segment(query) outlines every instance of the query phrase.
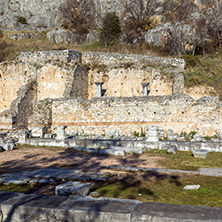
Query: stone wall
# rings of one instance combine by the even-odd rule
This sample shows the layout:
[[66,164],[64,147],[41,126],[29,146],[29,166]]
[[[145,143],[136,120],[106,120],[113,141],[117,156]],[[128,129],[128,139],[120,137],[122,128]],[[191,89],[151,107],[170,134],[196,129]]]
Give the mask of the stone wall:
[[81,62],[81,53],[77,51],[73,50],[53,50],[49,51],[45,51],[27,52],[23,52],[18,56],[16,60],[19,62],[27,63],[29,64],[33,64],[41,66],[48,63],[55,63],[60,65],[61,66],[67,63],[68,63],[71,65],[75,64],[77,62]]
[[148,83],[148,96],[155,95],[172,95],[173,80],[173,76],[169,75],[161,75],[159,70],[150,67],[142,68],[144,67],[133,66],[129,68],[120,66],[118,67],[107,67],[102,70],[98,69],[90,70],[89,73],[89,99],[96,96],[96,87],[95,82],[102,82],[103,96],[112,97],[125,97],[142,96],[142,87],[141,83]]
[[185,65],[185,60],[179,59],[156,57],[145,55],[117,54],[119,53],[106,53],[84,52],[82,58],[82,62],[90,67],[89,74],[89,98],[96,97],[96,87],[95,82],[103,82],[103,96],[112,97],[125,97],[142,96],[142,87],[141,83],[149,83],[148,88],[148,95],[152,96],[155,95],[172,95],[172,93],[180,95],[183,94],[184,84],[183,73]]
[[[68,221],[83,222],[92,222],[90,221],[103,222],[105,221],[110,222],[116,221],[121,222],[145,222],[152,221],[165,222],[169,221],[178,222],[192,222],[221,221],[222,215],[222,208],[212,208],[204,206],[188,206],[158,203],[141,202],[136,200],[128,200],[103,197],[97,198],[93,198],[89,196],[74,196],[70,198],[61,196],[30,194],[26,194],[0,191],[0,221],[4,222],[9,221],[17,222],[18,221],[27,221],[37,222],[41,221],[60,222]],[[161,173],[160,176],[165,175]]]
[[64,88],[65,90],[66,73],[69,70],[66,70],[60,67],[54,65],[48,64],[42,67],[43,68],[38,69],[37,81],[38,85],[37,96],[38,100],[42,100],[46,98],[58,98],[63,96]]
[[28,121],[29,129],[32,130],[32,135],[35,136],[41,137],[45,135],[46,133],[50,132],[51,128],[52,120],[52,110],[51,108],[52,104],[52,100],[50,99],[46,99],[44,100],[38,101],[34,108],[33,114],[29,116]]
[[0,96],[1,94],[0,110],[1,114],[0,118],[2,122],[2,129],[10,129],[14,127],[19,128],[27,128],[28,124],[28,117],[32,114],[34,105],[39,101],[48,98],[70,97],[75,98],[81,96],[85,99],[88,98],[88,77],[87,70],[82,66],[78,64],[81,62],[81,53],[71,50],[65,50],[61,51],[33,52],[24,52],[19,55],[16,60],[17,61],[0,63]]
[[13,122],[12,121],[13,127],[14,128],[19,129],[23,129],[28,127],[28,118],[33,112],[34,107],[36,103],[36,83],[37,82],[33,81],[27,84],[19,89],[16,100],[14,100],[11,104],[10,111],[12,116]]
[[[196,131],[203,135],[213,135],[222,131],[220,112],[222,112],[221,103],[217,98],[206,97],[196,100],[183,93],[184,78],[183,73],[185,62],[181,59],[166,58],[143,55],[97,53],[86,52],[82,54],[72,50],[64,50],[62,51],[32,52],[24,52],[13,62],[0,64],[1,69],[1,83],[0,88],[3,101],[1,105],[2,114],[0,118],[3,128],[7,129],[13,126],[27,128],[29,117],[29,128],[40,130],[42,135],[57,125],[67,125],[69,134],[79,133],[115,135],[130,134],[141,131],[141,129],[149,125],[157,125],[165,130],[173,129],[175,133]],[[95,82],[103,82],[103,97],[96,97],[96,87]],[[147,96],[142,95],[142,83],[149,83]],[[36,89],[29,89],[31,82],[36,82]],[[45,126],[46,130],[42,130]]]
[[67,98],[71,97],[72,98],[76,98],[80,97],[84,99],[88,99],[88,71],[86,67],[85,67],[81,64],[77,64],[74,69],[70,73],[66,75],[66,83],[64,91],[63,96]]
[[175,133],[195,131],[203,135],[212,135],[220,133],[221,129],[221,102],[214,98],[205,97],[196,101],[188,96],[182,96],[178,97],[172,96],[149,96],[151,97],[117,98],[95,98],[90,101],[67,99],[69,100],[54,100],[52,106],[52,125],[68,125],[67,132],[71,134],[105,134],[110,136],[115,135],[132,135],[134,131],[140,132],[142,127],[146,127],[149,125],[156,125],[165,130],[172,129]]
[[143,64],[147,66],[155,67],[162,66],[160,67],[177,68],[178,73],[179,72],[183,72],[185,67],[185,61],[182,59],[172,58],[160,57],[156,57],[149,55],[145,55],[127,54],[113,53],[93,52],[83,52],[82,55],[82,63],[89,64],[98,64],[107,65],[105,66],[111,65],[115,66],[117,65],[132,64],[130,63],[137,64]]
[[0,130],[12,130],[13,126],[13,121],[12,116],[10,112],[10,110],[9,110],[2,112],[0,115]]
[[16,62],[3,62],[5,63],[0,63],[0,100],[1,98],[0,105],[0,113],[10,108],[11,102],[17,98],[17,92],[19,88],[26,84],[30,76],[34,76],[36,71],[36,68],[26,63]]

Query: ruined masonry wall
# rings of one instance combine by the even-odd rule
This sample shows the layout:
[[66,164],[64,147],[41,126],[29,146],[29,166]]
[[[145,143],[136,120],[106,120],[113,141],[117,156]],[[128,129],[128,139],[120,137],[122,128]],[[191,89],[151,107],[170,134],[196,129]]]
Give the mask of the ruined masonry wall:
[[152,97],[120,98],[107,98],[93,99],[92,101],[74,100],[54,100],[52,106],[52,122],[53,126],[60,125],[68,125],[67,132],[71,134],[105,134],[110,136],[119,134],[122,135],[126,134],[131,136],[134,131],[141,132],[141,127],[145,127],[149,125],[156,125],[165,130],[170,129],[174,130],[175,133],[196,131],[203,135],[213,135],[220,132],[222,128],[221,113],[221,104],[217,99],[205,97],[197,101],[188,96],[180,97],[166,96]]
[[26,84],[30,76],[34,76],[36,71],[36,68],[27,64],[23,63],[13,62],[6,62],[4,63],[0,63],[0,109],[0,113],[10,108],[11,103],[17,98],[17,92],[19,88]]
[[37,74],[37,101],[42,100],[46,98],[53,98],[51,99],[62,97],[64,92],[66,79],[66,73],[69,71],[65,69],[51,64],[48,64],[42,67],[43,68],[38,69]]
[[180,59],[170,58],[155,57],[147,55],[140,55],[124,54],[112,53],[90,52],[84,52],[82,55],[82,63],[90,65],[91,69],[89,71],[89,99],[96,96],[96,87],[95,82],[103,82],[103,90],[104,96],[111,97],[128,97],[141,96],[142,87],[140,83],[145,82],[149,83],[148,90],[149,96],[160,95],[183,95],[184,83],[183,73],[185,65],[184,60]]
[[43,65],[47,63],[60,63],[60,65],[63,65],[67,63],[74,64],[77,62],[81,62],[81,53],[77,51],[71,50],[53,50],[49,51],[45,51],[27,52],[21,52],[21,54],[17,57],[16,61],[26,63],[38,65],[40,66]]
[[148,66],[153,66],[158,67],[156,66],[167,67],[173,67],[177,68],[179,72],[183,72],[185,67],[185,61],[182,59],[172,58],[156,57],[149,55],[145,55],[127,54],[113,53],[93,52],[83,52],[82,55],[82,63],[89,64],[93,63],[95,64],[112,65],[117,66],[115,65],[120,65],[130,63],[140,64],[144,64]]
[[[73,50],[66,50],[58,51],[55,50],[51,51],[23,52],[17,57],[16,61],[0,63],[0,113],[4,111],[9,109],[11,104],[17,97],[17,93],[20,88],[28,83],[28,81],[37,81],[37,87],[36,96],[37,100],[42,100],[46,98],[57,98],[62,97],[70,79],[70,75],[73,75],[73,71],[77,63],[81,61],[81,53]],[[86,99],[87,92],[84,91],[85,97]],[[72,93],[72,96],[75,97],[75,93]],[[78,84],[78,81],[75,82]]]
[[110,68],[103,71],[97,70],[99,69],[89,71],[89,77],[88,81],[89,89],[89,99],[96,96],[96,87],[95,82],[103,82],[102,88],[104,91],[104,96],[111,97],[125,97],[142,96],[142,87],[141,83],[144,82],[149,83],[148,88],[148,96],[159,95],[172,95],[173,79],[172,77],[162,76],[158,70],[149,67],[145,68],[132,67],[128,68],[114,67],[116,68]]
[[[17,61],[0,63],[0,108],[1,116],[0,114],[1,129],[23,128],[27,128],[28,124],[28,118],[32,115],[34,107],[37,102],[46,98],[49,98],[53,99],[63,97],[62,96],[76,98],[80,96],[86,99],[88,96],[88,77],[85,69],[82,69],[80,65],[77,64],[81,62],[81,53],[71,50],[65,50],[61,51],[33,52],[24,52],[15,60]],[[76,85],[80,87],[76,90]],[[34,82],[35,87],[32,87]]]

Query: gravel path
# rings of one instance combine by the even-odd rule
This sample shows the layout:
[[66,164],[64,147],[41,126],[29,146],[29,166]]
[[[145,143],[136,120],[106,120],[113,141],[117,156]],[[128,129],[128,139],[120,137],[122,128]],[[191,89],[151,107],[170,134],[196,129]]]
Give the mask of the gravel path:
[[164,158],[162,157],[150,157],[147,155],[128,155],[124,157],[100,156],[102,155],[83,153],[77,152],[72,149],[59,148],[45,147],[35,147],[21,146],[12,151],[4,152],[0,153],[0,170],[2,173],[7,172],[12,172],[24,170],[31,170],[44,168],[48,167],[63,168],[69,168],[81,170],[85,171],[106,172],[110,172],[111,170],[102,168],[105,166],[116,165],[130,167],[158,168],[162,168],[158,161]]

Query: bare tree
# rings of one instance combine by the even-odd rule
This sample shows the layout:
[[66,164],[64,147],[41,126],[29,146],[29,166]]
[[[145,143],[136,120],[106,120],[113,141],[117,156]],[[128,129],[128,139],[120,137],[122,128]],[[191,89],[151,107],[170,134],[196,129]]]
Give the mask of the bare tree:
[[196,45],[195,38],[196,38],[195,35],[196,35],[195,31],[190,25],[177,23],[172,23],[166,31],[167,32],[166,41],[164,45],[166,50],[171,54],[175,54],[178,56],[180,56],[186,54],[195,54]]
[[163,12],[162,13],[166,22],[179,22],[179,23],[183,22],[187,22],[191,19],[192,15],[195,11],[196,7],[192,0],[164,0],[163,4],[162,5]]
[[66,0],[59,8],[60,13],[61,15],[63,26],[66,28],[79,33],[80,34],[84,34],[90,27],[94,26],[95,20],[95,8],[94,1],[92,0],[80,0],[82,1],[76,0]]
[[157,14],[156,13],[156,9],[158,8],[159,4],[156,0],[130,0],[132,1],[125,0],[123,3],[124,8],[124,12],[122,18],[123,28],[124,32],[128,35],[128,38],[132,38],[134,35],[138,35],[143,33],[149,29],[152,28],[153,22],[152,17]]
[[221,1],[217,1],[213,4],[208,3],[208,8],[205,9],[204,14],[206,18],[207,22],[207,32],[210,37],[212,41],[214,46],[217,47],[222,48],[222,3]]
[[207,26],[208,26],[206,17],[202,14],[201,13],[200,17],[195,20],[196,37],[195,41],[197,46],[199,49],[200,53],[205,54],[206,49],[207,45],[208,36],[207,31]]

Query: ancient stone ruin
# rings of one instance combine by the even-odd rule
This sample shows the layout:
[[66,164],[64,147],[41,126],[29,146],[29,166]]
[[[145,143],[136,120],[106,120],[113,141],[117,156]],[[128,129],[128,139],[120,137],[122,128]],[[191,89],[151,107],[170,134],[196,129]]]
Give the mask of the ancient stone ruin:
[[[145,55],[116,54],[89,52],[81,53],[70,49],[61,51],[50,51],[24,52],[14,61],[0,63],[1,96],[2,100],[0,107],[1,130],[19,138],[21,143],[35,144],[37,142],[27,142],[29,137],[55,139],[57,145],[86,147],[80,143],[71,142],[67,145],[66,139],[81,137],[95,139],[131,139],[135,137],[137,141],[143,141],[147,143],[152,143],[151,147],[156,148],[158,143],[166,137],[168,141],[185,141],[183,135],[179,136],[182,132],[187,134],[193,132],[197,133],[192,140],[200,143],[204,136],[220,135],[221,129],[221,101],[216,97],[203,97],[197,100],[184,93],[184,73],[185,63],[183,59],[164,58]],[[143,145],[130,144],[126,147],[139,147]],[[122,146],[111,142],[110,146]],[[184,144],[182,150],[189,150]],[[47,145],[44,140],[41,144]],[[55,142],[49,142],[52,146]],[[166,145],[160,145],[165,147],[167,149]]]

